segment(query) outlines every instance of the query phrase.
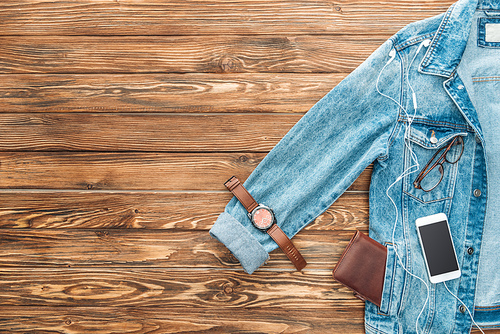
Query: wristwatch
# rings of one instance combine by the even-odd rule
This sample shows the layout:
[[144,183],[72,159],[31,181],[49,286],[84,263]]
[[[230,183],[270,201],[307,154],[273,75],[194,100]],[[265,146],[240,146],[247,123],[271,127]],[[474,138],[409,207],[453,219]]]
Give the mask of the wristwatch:
[[239,180],[234,176],[224,183],[228,190],[232,192],[246,209],[248,217],[256,228],[264,232],[267,232],[283,251],[296,267],[299,272],[305,267],[307,263],[288,237],[280,228],[276,223],[276,219],[274,213],[271,208],[257,202],[250,194]]

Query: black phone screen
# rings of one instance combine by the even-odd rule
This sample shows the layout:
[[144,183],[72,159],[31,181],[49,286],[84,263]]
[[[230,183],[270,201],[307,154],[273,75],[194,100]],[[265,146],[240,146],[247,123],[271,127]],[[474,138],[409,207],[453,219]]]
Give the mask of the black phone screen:
[[424,249],[424,254],[426,258],[431,276],[438,275],[458,270],[458,264],[456,258],[450,233],[446,221],[442,221],[440,222],[434,223],[418,227]]

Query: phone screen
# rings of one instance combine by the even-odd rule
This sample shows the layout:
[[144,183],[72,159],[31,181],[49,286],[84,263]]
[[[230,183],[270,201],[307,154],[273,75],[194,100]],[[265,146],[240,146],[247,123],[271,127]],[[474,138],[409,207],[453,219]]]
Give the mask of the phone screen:
[[424,252],[431,276],[434,276],[458,270],[459,269],[448,226],[446,220],[418,227],[424,249]]

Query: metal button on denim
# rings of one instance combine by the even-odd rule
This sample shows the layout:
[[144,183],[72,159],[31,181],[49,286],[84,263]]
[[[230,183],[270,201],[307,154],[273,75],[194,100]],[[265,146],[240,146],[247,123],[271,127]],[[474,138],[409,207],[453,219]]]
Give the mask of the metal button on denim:
[[466,307],[464,305],[460,305],[459,310],[461,313],[465,313],[466,311]]
[[474,253],[474,248],[473,247],[469,247],[467,251],[468,254],[471,255]]
[[[497,255],[500,232],[500,219],[489,219],[490,215],[497,217],[500,211],[500,143],[497,130],[500,118],[491,116],[498,108],[499,63],[490,60],[500,58],[500,43],[485,41],[486,28],[500,23],[484,11],[500,11],[500,0],[459,0],[446,14],[424,20],[402,29],[381,46],[363,63],[310,109],[266,156],[244,183],[249,192],[274,210],[282,227],[290,236],[294,235],[326,210],[369,165],[374,163],[370,186],[369,216],[371,237],[380,243],[391,242],[401,248],[401,261],[424,273],[425,263],[419,250],[410,246],[418,244],[417,233],[404,233],[416,219],[437,212],[447,212],[454,243],[461,256],[469,257],[462,267],[461,278],[453,283],[454,294],[468,305],[482,306],[476,314],[485,323],[500,326],[497,307],[500,303],[500,266]],[[426,332],[469,332],[470,323],[467,308],[462,307],[464,314],[455,319],[453,313],[459,313],[460,303],[445,289],[434,289],[434,303],[428,304],[419,282],[405,279],[407,274],[398,263],[395,249],[388,245],[388,257],[382,309],[367,301],[365,305],[365,330],[371,333],[393,333],[396,327],[401,333],[414,332],[420,323],[427,323]],[[253,227],[243,207],[235,200],[231,200],[212,227],[210,234],[225,245],[235,254],[245,270],[250,274],[260,267],[278,245]],[[448,164],[457,158],[463,146],[452,145],[441,174],[438,166],[426,182],[442,180],[436,188],[427,192],[414,187],[412,181],[437,151],[448,146],[458,136],[464,139],[463,155],[456,164]],[[471,65],[478,74],[485,75],[482,79],[472,77]],[[406,307],[404,299],[411,300],[416,307]],[[403,118],[399,108],[409,106]],[[470,246],[474,246],[473,255],[468,255]],[[490,167],[486,171],[486,156]]]

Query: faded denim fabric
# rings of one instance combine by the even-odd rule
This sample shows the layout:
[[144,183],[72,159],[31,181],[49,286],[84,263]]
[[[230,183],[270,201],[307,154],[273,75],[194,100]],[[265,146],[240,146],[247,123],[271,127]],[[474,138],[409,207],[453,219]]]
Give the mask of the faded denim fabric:
[[[498,131],[500,124],[500,38],[490,32],[500,29],[500,0],[461,0],[454,4],[446,13],[408,25],[378,48],[371,56],[305,114],[302,118],[263,160],[245,182],[245,186],[258,202],[273,208],[279,225],[290,238],[326,210],[355,180],[370,163],[374,163],[370,192],[370,236],[389,249],[381,308],[369,302],[365,304],[365,328],[367,333],[428,333],[469,333],[473,321],[456,298],[447,291],[443,283],[433,284],[429,282],[415,224],[417,218],[442,212],[447,214],[462,276],[445,283],[451,292],[465,303],[481,328],[500,328],[500,263],[498,253],[500,246],[500,140]],[[253,227],[240,203],[233,197],[210,231],[212,236],[223,242],[239,260],[246,271],[252,273],[267,261],[269,252],[278,247],[269,236]],[[442,182],[432,191],[426,192],[413,186],[414,179],[437,150],[446,145],[456,136],[462,136],[464,143],[463,155],[456,164],[444,163]],[[457,147],[452,149],[449,154],[459,154]],[[428,289],[416,276],[425,281]]]

